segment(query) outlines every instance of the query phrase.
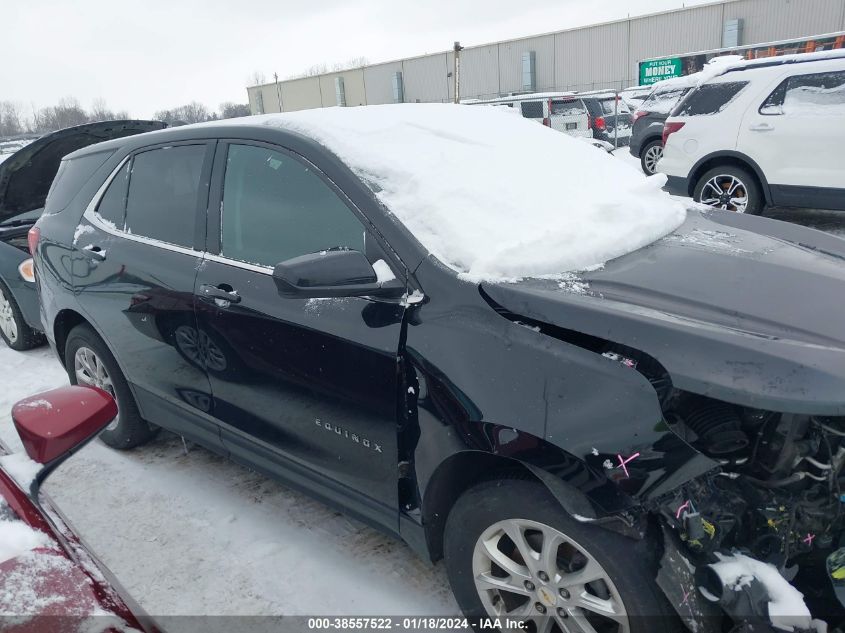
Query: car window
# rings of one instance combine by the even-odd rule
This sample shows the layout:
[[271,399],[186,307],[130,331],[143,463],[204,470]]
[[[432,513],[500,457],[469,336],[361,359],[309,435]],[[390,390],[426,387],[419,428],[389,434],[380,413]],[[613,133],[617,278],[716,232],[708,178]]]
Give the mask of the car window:
[[630,114],[630,110],[625,102],[620,99],[618,102],[615,98],[601,100],[599,101],[602,111],[605,115],[626,114]]
[[521,104],[522,116],[528,118],[543,118],[543,105],[542,101],[523,101]]
[[113,150],[84,155],[73,160],[63,159],[48,191],[45,207],[50,213],[55,213],[65,209],[82,187],[105,162],[113,153]]
[[780,115],[784,114],[799,115],[845,115],[845,71],[792,76],[788,78],[777,87],[761,106],[760,113],[766,115]]
[[584,104],[579,100],[553,100],[551,106],[551,114],[561,116],[575,116],[584,114],[586,112]]
[[186,145],[147,151],[136,155],[132,161],[126,209],[126,230],[133,234],[187,247],[193,247],[200,185],[200,177],[206,151],[205,145]]
[[365,251],[365,227],[338,195],[311,167],[281,152],[256,146],[234,144],[229,146],[224,183],[221,235],[221,255],[242,261],[269,267],[298,256],[338,247]]
[[688,116],[711,115],[722,111],[742,92],[749,82],[723,82],[704,84],[691,92],[680,102],[673,112],[673,116]]
[[127,161],[115,176],[104,193],[97,207],[96,212],[100,219],[114,228],[118,228],[122,230],[124,226],[126,203],[126,196],[128,187],[129,175],[129,161]]
[[673,109],[680,99],[683,96],[689,91],[689,87],[678,87],[674,88],[654,91],[649,96],[642,104],[641,110],[648,112],[659,114],[668,114]]

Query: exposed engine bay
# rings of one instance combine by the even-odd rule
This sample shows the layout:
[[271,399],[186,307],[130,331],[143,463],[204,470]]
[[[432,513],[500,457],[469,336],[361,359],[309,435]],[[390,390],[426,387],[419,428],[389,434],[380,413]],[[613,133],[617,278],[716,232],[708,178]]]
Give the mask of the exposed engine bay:
[[[785,606],[783,601],[802,600],[786,582],[799,590],[813,617],[825,621],[832,628],[841,623],[845,593],[845,545],[843,504],[845,452],[845,418],[785,414],[742,407],[674,389],[669,378],[656,361],[615,345],[603,354],[641,372],[649,379],[658,395],[665,419],[678,436],[721,465],[721,470],[692,481],[659,500],[651,510],[659,515],[665,532],[677,544],[680,556],[694,570],[692,583],[701,596],[733,618],[738,630],[764,630],[749,624],[756,621],[781,630],[825,630],[824,622],[778,618],[778,610],[801,611],[796,605]],[[714,613],[688,613],[678,608],[682,616],[700,616]],[[767,572],[776,569],[781,578]]]

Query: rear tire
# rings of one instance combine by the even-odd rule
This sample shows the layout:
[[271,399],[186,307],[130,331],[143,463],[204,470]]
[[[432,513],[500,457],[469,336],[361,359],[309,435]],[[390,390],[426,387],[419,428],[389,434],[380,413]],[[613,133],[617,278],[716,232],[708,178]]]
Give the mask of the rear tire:
[[45,340],[44,335],[27,324],[17,303],[8,287],[4,282],[0,280],[0,338],[12,349],[18,351],[24,351],[43,344]]
[[[755,176],[747,170],[731,164],[713,168],[704,173],[697,181],[693,194],[693,199],[697,202],[716,208],[753,215],[760,215],[763,211],[765,205],[761,189]],[[744,193],[745,205],[739,203],[743,198]]]
[[656,584],[657,549],[650,539],[637,541],[572,518],[542,485],[528,480],[500,480],[482,483],[464,493],[452,508],[446,522],[444,546],[445,564],[454,595],[463,612],[477,624],[477,618],[511,618],[533,624],[522,630],[547,631],[567,631],[566,627],[583,618],[598,630],[622,631],[625,619],[630,633],[667,633],[680,630],[681,622]]
[[644,173],[649,176],[654,175],[656,171],[657,164],[662,157],[663,151],[662,140],[656,139],[649,142],[642,147],[640,152],[641,166]]
[[101,440],[110,447],[122,450],[130,449],[146,443],[154,437],[158,431],[158,427],[154,427],[142,419],[133,395],[125,378],[114,357],[100,336],[88,324],[82,324],[73,328],[67,338],[65,349],[65,367],[72,384],[91,385],[100,387],[112,394],[118,404],[118,417],[100,435]]

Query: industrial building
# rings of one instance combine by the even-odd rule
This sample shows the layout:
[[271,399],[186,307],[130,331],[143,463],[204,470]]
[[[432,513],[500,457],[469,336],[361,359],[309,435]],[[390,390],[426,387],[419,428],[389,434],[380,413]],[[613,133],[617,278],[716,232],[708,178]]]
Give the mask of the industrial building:
[[[688,57],[691,53],[845,32],[845,0],[726,0],[572,29],[464,48],[460,53],[459,94],[461,98],[488,98],[526,91],[620,89],[640,83],[640,61],[663,57]],[[454,54],[452,50],[308,77],[281,81],[247,88],[251,112],[256,114],[323,107],[410,102],[446,102],[454,100]]]

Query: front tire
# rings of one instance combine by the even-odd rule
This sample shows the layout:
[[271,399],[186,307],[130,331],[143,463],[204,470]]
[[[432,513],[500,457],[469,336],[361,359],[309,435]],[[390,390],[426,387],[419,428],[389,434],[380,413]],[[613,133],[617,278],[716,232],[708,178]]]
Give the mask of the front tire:
[[447,518],[444,551],[448,576],[457,602],[466,615],[475,621],[479,618],[505,618],[525,622],[526,629],[538,633],[589,631],[636,633],[677,631],[679,621],[655,582],[656,554],[653,542],[647,539],[636,541],[572,518],[540,483],[521,480],[502,480],[483,483],[462,494]]
[[726,165],[713,168],[704,173],[697,181],[693,195],[695,201],[715,208],[753,215],[760,215],[764,207],[764,201],[761,189],[754,175],[742,168],[732,165]]
[[19,307],[7,285],[0,280],[0,338],[12,349],[18,351],[24,351],[40,345],[44,343],[44,336],[27,324]]
[[103,442],[114,449],[126,450],[144,444],[154,437],[158,430],[142,419],[133,395],[125,378],[114,357],[100,336],[88,324],[81,324],[72,329],[67,339],[65,347],[65,367],[72,384],[96,386],[110,393],[116,400],[118,407],[118,417],[99,435]]
[[660,138],[649,142],[643,146],[640,153],[641,165],[643,171],[646,175],[650,176],[655,174],[657,165],[663,154],[663,146]]

